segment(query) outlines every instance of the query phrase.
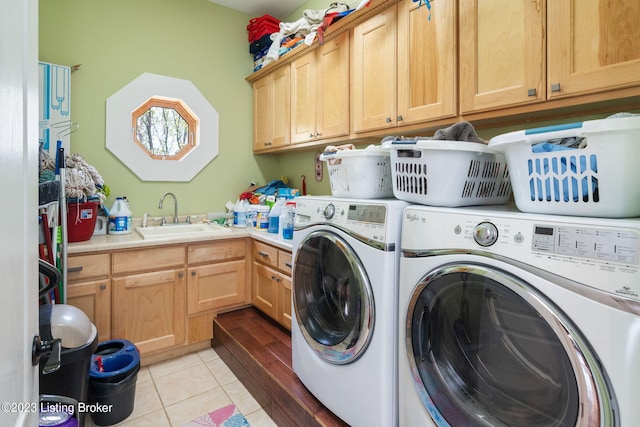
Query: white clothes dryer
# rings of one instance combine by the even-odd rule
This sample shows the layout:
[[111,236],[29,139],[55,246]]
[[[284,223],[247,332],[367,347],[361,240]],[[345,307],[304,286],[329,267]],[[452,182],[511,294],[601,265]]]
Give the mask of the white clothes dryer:
[[413,206],[406,208],[403,217],[399,303],[399,422],[401,426],[483,426],[632,427],[640,423],[640,405],[636,402],[640,383],[640,219],[594,219],[520,213],[510,207],[442,208]]
[[353,427],[397,426],[397,291],[401,213],[408,203],[393,199],[342,199],[330,197],[298,197],[296,201],[296,217],[293,244],[293,267],[292,353],[293,369],[305,386],[332,412]]

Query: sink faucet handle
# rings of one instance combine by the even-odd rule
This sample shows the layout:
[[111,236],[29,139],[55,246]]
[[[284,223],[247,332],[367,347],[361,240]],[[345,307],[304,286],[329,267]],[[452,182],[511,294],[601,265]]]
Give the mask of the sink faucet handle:
[[186,222],[189,224],[193,223],[191,221],[191,217],[189,214],[186,218]]
[[163,216],[162,215],[161,222],[161,226],[167,225],[166,224],[166,218]]
[[145,212],[143,215],[142,227],[147,227],[148,223],[148,218],[150,214],[149,212]]

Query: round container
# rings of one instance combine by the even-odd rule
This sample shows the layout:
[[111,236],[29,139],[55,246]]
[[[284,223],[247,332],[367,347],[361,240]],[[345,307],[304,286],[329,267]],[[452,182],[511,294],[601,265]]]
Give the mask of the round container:
[[267,231],[269,227],[269,217],[270,207],[266,205],[259,205],[257,209],[256,230]]
[[132,232],[131,221],[132,214],[128,207],[128,202],[125,202],[123,198],[119,197],[116,200],[109,213],[108,233],[116,235],[119,234],[128,234]]

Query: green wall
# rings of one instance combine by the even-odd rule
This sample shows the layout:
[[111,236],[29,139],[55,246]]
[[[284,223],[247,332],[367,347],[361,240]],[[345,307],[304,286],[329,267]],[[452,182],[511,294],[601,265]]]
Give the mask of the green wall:
[[[252,58],[249,53],[246,26],[250,16],[217,5],[205,0],[114,0],[106,2],[87,0],[40,0],[39,5],[39,60],[69,66],[81,64],[80,68],[72,73],[71,118],[81,126],[71,136],[71,152],[81,154],[89,164],[95,166],[111,189],[111,196],[107,202],[109,207],[116,196],[127,195],[135,217],[146,212],[159,216],[158,201],[164,192],[171,191],[177,195],[181,214],[222,211],[226,201],[233,200],[254,181],[264,183],[281,176],[278,156],[252,156],[252,87],[245,79],[252,71]],[[189,183],[143,182],[105,147],[105,100],[144,72],[191,80],[219,114],[219,155]],[[171,214],[173,207],[167,205],[164,214]]]

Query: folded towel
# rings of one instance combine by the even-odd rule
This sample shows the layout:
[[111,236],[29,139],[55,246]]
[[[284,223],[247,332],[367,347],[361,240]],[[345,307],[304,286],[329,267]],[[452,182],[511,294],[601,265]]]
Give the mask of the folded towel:
[[446,128],[437,130],[431,139],[438,140],[461,141],[476,142],[486,144],[488,143],[478,136],[472,124],[466,121],[462,121],[454,124]]

